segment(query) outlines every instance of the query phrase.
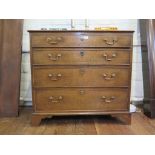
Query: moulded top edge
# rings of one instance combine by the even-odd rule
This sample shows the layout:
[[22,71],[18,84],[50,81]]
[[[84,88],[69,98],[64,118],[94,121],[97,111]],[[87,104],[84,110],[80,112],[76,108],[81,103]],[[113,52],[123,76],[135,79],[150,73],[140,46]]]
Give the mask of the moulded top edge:
[[35,32],[45,32],[43,33],[50,32],[98,32],[113,33],[134,33],[134,31],[132,30],[114,30],[116,31],[110,30],[29,30],[27,31],[31,33],[32,31],[32,33]]

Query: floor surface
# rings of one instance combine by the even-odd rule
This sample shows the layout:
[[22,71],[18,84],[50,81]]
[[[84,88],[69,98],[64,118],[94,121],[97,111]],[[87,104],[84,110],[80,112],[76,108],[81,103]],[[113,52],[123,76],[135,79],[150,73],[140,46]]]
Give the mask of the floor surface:
[[115,118],[113,118],[109,116],[76,116],[54,117],[50,119],[46,119],[41,122],[40,126],[36,127],[32,127],[30,123],[31,121],[31,115],[32,109],[30,108],[21,108],[19,117],[11,118],[0,118],[0,134],[3,135],[132,135],[136,134],[141,135],[155,134],[155,119],[151,119],[147,117],[141,112],[133,113],[132,116],[132,121],[131,125],[125,125],[121,122]]

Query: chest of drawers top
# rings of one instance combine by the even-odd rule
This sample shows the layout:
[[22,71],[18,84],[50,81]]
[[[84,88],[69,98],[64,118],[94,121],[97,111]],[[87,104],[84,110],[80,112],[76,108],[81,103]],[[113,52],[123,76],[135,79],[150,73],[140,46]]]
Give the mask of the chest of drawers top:
[[31,40],[31,47],[104,47],[113,47],[120,48],[118,47],[125,48],[129,48],[132,46],[133,36],[133,31],[100,31],[86,30],[88,31],[81,30],[77,31],[73,30],[63,31],[48,31],[34,30],[30,30]]

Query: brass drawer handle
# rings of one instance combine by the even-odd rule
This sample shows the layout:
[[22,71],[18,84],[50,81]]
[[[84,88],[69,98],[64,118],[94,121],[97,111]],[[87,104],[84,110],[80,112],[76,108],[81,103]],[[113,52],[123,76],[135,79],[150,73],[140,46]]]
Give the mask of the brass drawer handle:
[[48,76],[52,81],[56,81],[61,79],[62,75],[63,74],[57,73],[59,74],[53,74],[55,73],[51,74],[52,73],[48,74]]
[[[114,59],[116,56],[116,54],[114,52],[111,57],[109,56],[105,53],[104,52],[103,57],[104,57],[106,61],[111,61],[113,57]],[[109,59],[109,57],[110,57],[110,58]]]
[[62,37],[48,37],[46,40],[48,44],[56,44],[60,42],[61,40],[62,42]]
[[109,39],[106,38],[102,40],[108,45],[114,45],[117,41],[118,43],[118,39],[117,38]]
[[115,72],[114,74],[113,72],[110,76],[105,73],[102,75],[105,80],[110,80],[115,78],[116,76]]
[[56,97],[50,96],[49,99],[50,102],[55,103],[60,103],[63,99],[63,97],[61,96]]
[[56,54],[58,55],[52,56],[54,55],[49,53],[48,56],[49,59],[53,61],[56,61],[60,59],[62,55],[60,54]]
[[103,96],[101,98],[103,102],[108,103],[110,103],[115,100],[115,97],[113,96],[109,97]]

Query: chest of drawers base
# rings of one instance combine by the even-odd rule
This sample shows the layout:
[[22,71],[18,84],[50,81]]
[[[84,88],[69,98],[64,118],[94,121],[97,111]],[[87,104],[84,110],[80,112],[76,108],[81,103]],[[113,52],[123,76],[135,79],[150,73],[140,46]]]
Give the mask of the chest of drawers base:
[[39,125],[42,119],[47,118],[51,118],[52,116],[77,115],[110,115],[118,118],[126,124],[131,124],[131,115],[129,111],[130,105],[131,72],[132,68],[132,51],[133,31],[34,31],[30,31],[31,55],[32,90],[33,106],[32,121],[32,125]]
[[125,112],[120,111],[116,112],[101,112],[97,111],[93,112],[86,112],[88,111],[82,112],[70,112],[70,111],[65,113],[59,112],[61,113],[56,112],[54,113],[33,113],[32,116],[31,122],[32,126],[36,126],[40,125],[42,119],[48,118],[52,118],[54,116],[65,116],[72,115],[70,116],[85,115],[111,115],[113,117],[117,117],[117,119],[119,119],[122,123],[123,121],[124,125],[130,125],[131,123],[131,113],[127,111],[126,112],[124,111]]

